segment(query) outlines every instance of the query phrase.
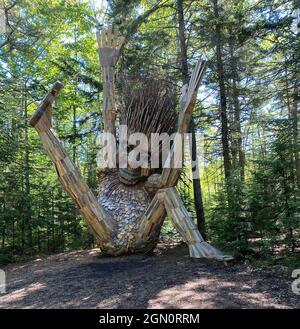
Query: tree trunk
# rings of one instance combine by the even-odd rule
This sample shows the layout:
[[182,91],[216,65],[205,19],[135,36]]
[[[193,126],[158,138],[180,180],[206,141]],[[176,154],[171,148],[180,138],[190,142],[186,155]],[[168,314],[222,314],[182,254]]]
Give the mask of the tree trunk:
[[[72,158],[74,163],[76,163],[77,148],[76,148],[77,130],[76,121],[77,119],[76,106],[77,105],[73,104],[73,128],[72,145]],[[76,92],[75,94],[75,100],[76,98]]]
[[[60,247],[63,252],[65,251],[65,239],[64,226],[65,226],[63,210],[62,201],[63,197],[62,192],[62,190],[59,186],[58,188],[58,203],[57,207],[58,209],[58,213],[57,217],[59,225],[59,231],[58,229],[59,235],[59,240],[60,244],[59,249]],[[74,215],[76,219],[76,209],[74,207],[73,213],[73,217]],[[75,158],[76,160],[76,155]]]
[[180,45],[180,53],[181,71],[183,82],[183,84],[187,84],[189,81],[188,67],[187,52],[187,46],[185,32],[185,25],[183,7],[183,0],[177,0],[177,5],[178,25],[178,33]]
[[[197,151],[194,121],[192,117],[190,127],[190,132],[192,135],[192,160],[196,164],[193,170],[193,182],[194,204],[196,213],[197,221],[197,225],[199,230],[202,234],[205,240],[206,239],[205,228],[205,217],[203,205],[202,193],[201,186],[201,182],[199,176],[197,172],[195,172],[199,170],[197,158]],[[183,84],[187,84],[189,81],[188,67],[187,52],[187,46],[185,32],[185,26],[183,6],[183,0],[177,0],[178,29],[178,32],[180,44],[180,53],[181,71],[183,82]]]
[[27,84],[25,80],[24,83],[24,92],[23,96],[24,114],[24,123],[25,135],[24,142],[25,146],[24,167],[24,175],[25,175],[24,179],[25,187],[26,203],[25,210],[26,208],[25,215],[25,220],[24,235],[25,233],[27,228],[28,234],[28,243],[29,249],[32,249],[33,245],[32,244],[32,226],[31,219],[32,221],[31,215],[30,184],[30,176],[29,171],[30,173],[29,154],[30,150],[29,149],[28,123],[27,92]]
[[193,175],[193,183],[194,199],[194,203],[196,212],[197,222],[197,226],[203,237],[205,239],[207,238],[206,234],[205,219],[205,215],[204,210],[202,193],[200,177],[198,174],[199,172],[199,166],[197,156],[197,149],[195,132],[194,119],[192,116],[190,127],[190,131],[192,135],[192,160],[195,165],[192,169]]
[[217,70],[219,87],[220,95],[220,112],[222,140],[222,146],[224,166],[225,179],[227,181],[231,174],[231,163],[229,149],[229,133],[228,128],[227,109],[227,105],[225,83],[225,79],[223,61],[222,47],[222,43],[221,26],[219,21],[220,17],[219,12],[218,0],[213,0],[213,7],[214,15],[216,20],[215,33],[215,41],[217,64]]
[[14,250],[15,247],[15,218],[13,218],[12,221],[12,246]]
[[234,151],[238,158],[238,160],[235,165],[235,169],[239,169],[241,178],[244,179],[245,159],[244,153],[242,147],[241,117],[240,119],[241,112],[241,108],[239,100],[238,77],[238,71],[236,59],[234,56],[234,44],[232,38],[229,45],[230,49],[231,66],[232,74],[232,89],[234,109],[234,123],[233,127],[234,133],[233,139],[234,143]]
[[299,126],[298,107],[298,101],[299,97],[298,92],[298,86],[299,80],[296,80],[295,84],[294,82],[294,87],[293,102],[291,114],[292,115],[293,129],[294,152],[295,162],[296,179],[298,188],[300,189],[300,168],[299,147],[299,129],[298,124]]

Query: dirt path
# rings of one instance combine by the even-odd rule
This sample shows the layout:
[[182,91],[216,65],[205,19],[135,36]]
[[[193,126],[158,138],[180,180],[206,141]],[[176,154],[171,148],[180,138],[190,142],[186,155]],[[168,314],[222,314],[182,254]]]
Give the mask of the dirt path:
[[99,250],[82,251],[66,253],[4,267],[7,277],[7,294],[0,296],[0,308],[165,308],[169,309],[174,308],[300,308],[300,297],[291,292],[291,281],[286,274],[252,269],[239,265],[231,267],[225,267],[221,264],[202,262],[192,262],[187,255],[187,249],[183,247],[177,247],[163,252],[155,256],[134,256],[118,258],[105,258],[99,257]]

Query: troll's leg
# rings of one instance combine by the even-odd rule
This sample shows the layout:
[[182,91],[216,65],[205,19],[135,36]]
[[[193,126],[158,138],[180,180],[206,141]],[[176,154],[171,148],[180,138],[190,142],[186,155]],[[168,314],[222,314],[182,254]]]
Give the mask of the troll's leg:
[[70,159],[67,154],[63,146],[57,137],[52,127],[51,116],[53,102],[62,87],[62,84],[56,83],[48,94],[44,98],[39,107],[29,122],[37,131],[40,137],[46,152],[49,156],[54,164],[60,181],[66,191],[72,198],[75,201],[95,236],[100,242],[104,242],[108,241],[113,229],[113,224],[111,220],[105,212],[103,208],[98,204],[97,200],[82,177],[78,169]]
[[225,261],[231,260],[233,257],[225,255],[222,252],[213,247],[203,239],[199,231],[195,225],[193,221],[185,207],[176,189],[177,188],[167,188],[160,190],[159,195],[161,202],[163,202],[166,208],[168,216],[172,219],[174,225],[185,241],[189,247],[190,256],[193,258],[205,258],[218,260]]
[[155,194],[155,195],[148,207],[145,213],[142,217],[138,231],[138,236],[136,250],[140,250],[142,252],[151,252],[156,246],[159,236],[160,230],[166,215],[166,211],[164,205],[160,201],[158,197],[159,192]]

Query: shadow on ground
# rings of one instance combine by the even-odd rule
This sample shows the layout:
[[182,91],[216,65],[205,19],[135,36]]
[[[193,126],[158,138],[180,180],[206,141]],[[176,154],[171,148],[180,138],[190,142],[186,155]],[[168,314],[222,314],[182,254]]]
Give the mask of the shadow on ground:
[[227,267],[220,263],[192,262],[188,257],[186,248],[182,246],[176,246],[162,251],[153,256],[134,256],[111,258],[99,257],[99,250],[82,251],[60,254],[28,262],[11,265],[5,268],[8,282],[6,295],[0,295],[0,308],[165,308],[169,309],[176,308],[300,308],[299,297],[291,293],[291,280],[281,273],[255,270],[239,265]]

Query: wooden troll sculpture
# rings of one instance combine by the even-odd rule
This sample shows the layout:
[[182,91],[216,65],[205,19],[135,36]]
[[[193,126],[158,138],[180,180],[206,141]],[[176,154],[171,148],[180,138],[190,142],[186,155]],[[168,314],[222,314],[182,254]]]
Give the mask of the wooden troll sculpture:
[[[56,82],[48,94],[47,93],[30,121],[31,125],[37,130],[46,152],[54,164],[60,181],[66,191],[77,205],[98,243],[102,252],[113,256],[135,253],[149,253],[156,247],[162,225],[166,215],[171,219],[174,225],[188,246],[191,258],[206,258],[226,261],[231,259],[205,241],[202,237],[185,207],[176,189],[176,185],[181,173],[179,168],[163,168],[157,170],[138,168],[106,169],[99,173],[99,198],[95,197],[82,177],[79,170],[71,160],[52,128],[52,108],[55,98],[63,87],[61,83]],[[122,121],[132,130],[153,133],[169,132],[169,128],[164,123],[169,113],[174,113],[175,104],[172,100],[164,101],[164,97],[168,97],[167,93],[147,96],[147,92],[140,92],[129,105],[121,110]],[[100,60],[102,68],[104,88],[104,131],[115,135],[116,105],[114,89],[114,68],[118,59],[120,50],[124,42],[124,38],[110,28],[97,32]],[[187,133],[190,121],[195,104],[198,88],[205,71],[205,62],[200,60],[196,65],[188,85],[183,88],[176,131],[181,134]],[[174,145],[169,149],[169,158],[174,160],[175,152]],[[142,97],[149,97],[143,102]],[[136,122],[143,122],[138,127]]]

